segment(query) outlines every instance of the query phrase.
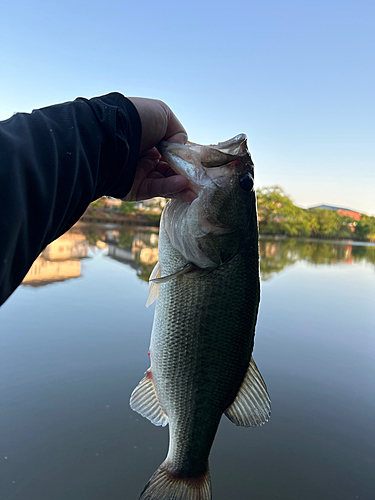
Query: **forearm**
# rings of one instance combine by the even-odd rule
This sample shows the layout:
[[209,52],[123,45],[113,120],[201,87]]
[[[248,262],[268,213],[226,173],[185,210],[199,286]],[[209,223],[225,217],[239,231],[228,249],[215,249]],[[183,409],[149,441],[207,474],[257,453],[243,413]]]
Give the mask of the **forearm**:
[[19,114],[0,124],[0,305],[9,296],[22,280],[32,263],[46,245],[68,230],[81,216],[90,202],[105,194],[123,198],[130,189],[133,182],[141,139],[141,125],[137,111],[129,101],[119,94],[111,94],[90,100],[81,99],[37,110],[30,114]]

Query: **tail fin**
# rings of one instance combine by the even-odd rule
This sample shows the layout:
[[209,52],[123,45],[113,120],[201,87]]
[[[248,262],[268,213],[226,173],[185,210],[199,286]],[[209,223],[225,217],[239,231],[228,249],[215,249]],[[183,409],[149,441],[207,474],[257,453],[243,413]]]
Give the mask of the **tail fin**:
[[145,487],[138,500],[211,500],[211,483],[209,470],[202,476],[195,478],[182,478],[175,474],[169,472],[164,462],[153,475]]

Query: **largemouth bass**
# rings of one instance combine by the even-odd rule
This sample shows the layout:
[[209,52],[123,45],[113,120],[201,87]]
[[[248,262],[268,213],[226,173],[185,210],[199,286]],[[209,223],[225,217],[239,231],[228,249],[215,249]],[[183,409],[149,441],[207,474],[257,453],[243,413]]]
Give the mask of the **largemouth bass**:
[[260,295],[257,210],[253,184],[254,166],[247,147],[246,136],[242,134],[226,142],[211,146],[173,144],[164,142],[160,144],[160,152],[175,171],[187,177],[197,197],[192,203],[170,200],[162,213],[159,241],[159,261],[151,275],[148,305],[157,299],[149,353],[151,366],[132,394],[130,402],[131,407],[156,425],[169,425],[170,442],[167,457],[151,478],[140,496],[140,500],[207,500],[211,498],[211,488],[208,461],[210,451],[223,412],[234,424],[242,426],[257,426],[266,422],[270,414],[270,401],[265,384],[252,358],[256,322]]

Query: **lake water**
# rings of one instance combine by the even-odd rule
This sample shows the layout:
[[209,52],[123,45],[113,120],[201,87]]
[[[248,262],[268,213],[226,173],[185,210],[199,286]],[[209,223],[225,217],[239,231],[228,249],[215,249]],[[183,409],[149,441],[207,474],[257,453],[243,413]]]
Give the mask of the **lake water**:
[[[35,263],[24,282],[0,310],[0,500],[136,500],[148,479],[166,456],[169,429],[156,427],[129,408],[129,395],[149,366],[148,349],[154,307],[144,308],[148,290],[147,277],[157,259],[158,234],[148,231],[77,225],[72,231],[45,250]],[[211,452],[210,463],[214,500],[242,499],[257,500],[373,500],[375,495],[375,247],[348,243],[261,239],[262,297],[253,356],[267,384],[272,400],[272,416],[267,424],[259,428],[239,428],[223,418]]]

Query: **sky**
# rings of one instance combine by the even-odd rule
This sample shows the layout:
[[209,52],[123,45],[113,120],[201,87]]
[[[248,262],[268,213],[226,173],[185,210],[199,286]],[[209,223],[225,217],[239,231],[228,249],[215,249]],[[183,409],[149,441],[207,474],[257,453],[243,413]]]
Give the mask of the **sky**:
[[16,112],[29,112],[33,109],[82,97],[93,97],[115,91],[131,96],[142,96],[164,100],[172,109],[188,131],[190,140],[203,144],[216,143],[245,132],[254,162],[257,187],[281,186],[297,205],[307,207],[323,203],[351,208],[375,216],[375,1],[317,0],[281,1],[239,0],[231,2],[205,0],[185,2],[166,0],[119,1],[79,0],[13,0],[2,4],[0,22],[0,120],[6,119]]

